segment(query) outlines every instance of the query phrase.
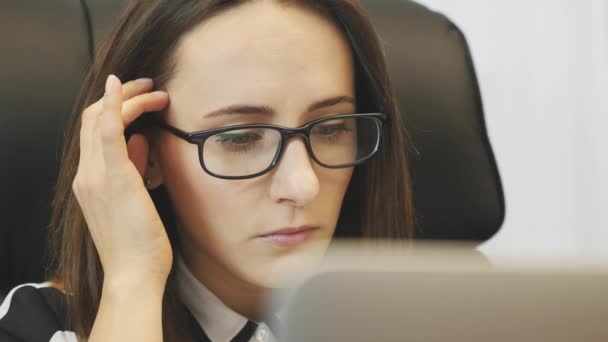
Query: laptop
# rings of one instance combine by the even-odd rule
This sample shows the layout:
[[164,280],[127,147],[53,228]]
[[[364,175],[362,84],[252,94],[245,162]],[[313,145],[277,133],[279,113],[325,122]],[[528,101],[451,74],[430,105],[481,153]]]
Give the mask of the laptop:
[[444,341],[459,342],[504,341],[537,342],[541,341],[562,342],[582,341],[591,342],[608,342],[608,265],[579,260],[543,260],[522,258],[494,266],[470,245],[428,244],[411,248],[392,245],[369,248],[350,243],[332,247],[321,267],[300,280],[299,284],[288,290],[275,293],[270,302],[269,312],[279,312],[280,323],[277,334],[279,341],[307,342],[314,341],[396,341],[427,342]]

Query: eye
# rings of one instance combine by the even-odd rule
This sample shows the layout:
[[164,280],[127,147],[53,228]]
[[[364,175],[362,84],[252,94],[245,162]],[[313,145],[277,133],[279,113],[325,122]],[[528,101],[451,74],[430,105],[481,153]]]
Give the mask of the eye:
[[228,152],[247,153],[258,152],[264,149],[268,139],[264,129],[257,129],[240,129],[222,132],[210,137],[209,142],[205,146],[208,153],[224,153]]
[[215,142],[233,144],[238,145],[242,145],[254,142],[263,139],[259,135],[252,133],[241,133],[227,132],[216,135]]
[[349,132],[352,130],[351,129],[347,127],[345,123],[333,123],[331,124],[319,124],[315,126],[313,130],[313,134],[317,134],[323,136],[329,136],[337,134],[341,132]]

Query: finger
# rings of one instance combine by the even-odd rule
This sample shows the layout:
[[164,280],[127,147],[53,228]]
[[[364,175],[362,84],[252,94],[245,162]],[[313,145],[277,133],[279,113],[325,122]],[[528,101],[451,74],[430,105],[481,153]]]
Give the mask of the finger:
[[158,91],[156,92],[148,93],[134,97],[131,99],[123,103],[122,110],[122,122],[125,127],[129,125],[141,115],[146,112],[161,111],[169,102],[169,97],[167,93],[162,91]]
[[[153,87],[153,80],[149,78],[142,78],[128,82],[123,85],[122,96],[123,101],[128,100],[138,95],[140,95],[152,89]],[[103,107],[103,96],[102,98],[88,107],[92,112],[96,113],[100,113]]]
[[[83,114],[81,133],[81,141],[83,142],[81,145],[81,162],[83,155],[93,155],[95,151],[100,152],[99,143],[97,140],[91,141],[90,137],[93,136],[93,130],[99,114],[103,108],[104,97],[87,108]],[[126,98],[130,99],[136,96],[143,94],[152,88],[153,84],[152,79],[146,78],[131,81],[123,85],[122,90],[122,99]],[[150,108],[155,108],[154,105]]]
[[141,78],[136,80],[130,81],[124,84],[122,88],[122,100],[125,101],[130,99],[136,96],[144,93],[150,91],[153,87],[153,80],[149,78]]
[[147,139],[143,135],[139,134],[133,134],[129,139],[127,143],[127,147],[128,153],[129,158],[136,168],[141,176],[144,177],[147,167],[149,149],[149,145]]
[[98,130],[101,136],[103,156],[107,166],[112,165],[120,165],[128,159],[127,149],[124,140],[124,126],[122,120],[122,85],[119,79],[115,75],[110,75],[107,80],[106,85],[106,92],[103,99],[103,107],[102,112],[99,117],[99,125]]
[[[143,93],[141,96],[140,93],[145,92],[151,85],[151,79],[149,83],[144,79],[133,81],[123,85],[123,99],[127,96],[136,96],[126,102],[126,107],[124,101],[122,107],[127,109],[127,118],[132,117],[122,123],[126,127],[133,121],[143,112],[149,111],[157,111],[162,109],[168,103],[167,99],[168,95],[164,92]],[[93,136],[93,130],[99,114],[103,109],[103,103],[104,97],[85,110],[83,117],[83,126],[81,130],[81,142],[84,138],[85,145],[98,145],[97,141],[91,142],[87,142],[89,137]],[[81,145],[81,152],[86,154],[87,149]],[[142,112],[137,113],[138,110]],[[93,150],[100,150],[98,148]]]

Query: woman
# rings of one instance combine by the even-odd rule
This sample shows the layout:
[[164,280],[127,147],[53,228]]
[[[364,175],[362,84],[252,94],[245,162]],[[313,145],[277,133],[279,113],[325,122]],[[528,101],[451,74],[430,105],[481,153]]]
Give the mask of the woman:
[[[406,239],[412,236],[412,215],[402,119],[398,114],[379,43],[365,13],[355,0],[276,0],[233,1],[131,0],[90,70],[67,135],[52,221],[53,282],[14,288],[0,309],[0,336],[10,341],[72,341],[76,339],[94,341],[230,341],[262,340],[271,335],[258,313],[266,289],[281,286],[292,271],[320,259],[333,238],[346,237]],[[33,324],[37,329],[19,328]]]

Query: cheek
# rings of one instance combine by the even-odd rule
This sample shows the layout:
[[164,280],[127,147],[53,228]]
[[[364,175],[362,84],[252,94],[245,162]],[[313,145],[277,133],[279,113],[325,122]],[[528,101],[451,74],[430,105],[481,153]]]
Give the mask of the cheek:
[[334,212],[339,212],[339,208],[341,207],[343,198],[350,183],[353,172],[353,168],[345,169],[333,169],[317,168],[317,174],[319,178],[320,186],[320,196],[319,201],[324,202],[324,205],[332,208]]
[[224,246],[242,239],[243,235],[248,233],[247,228],[243,223],[251,221],[247,211],[255,210],[256,204],[260,204],[264,194],[263,187],[250,181],[236,181],[224,180],[213,177],[204,172],[198,160],[197,149],[195,145],[173,141],[176,139],[166,139],[161,152],[163,180],[173,204],[175,212],[182,226],[191,237],[204,244]]

